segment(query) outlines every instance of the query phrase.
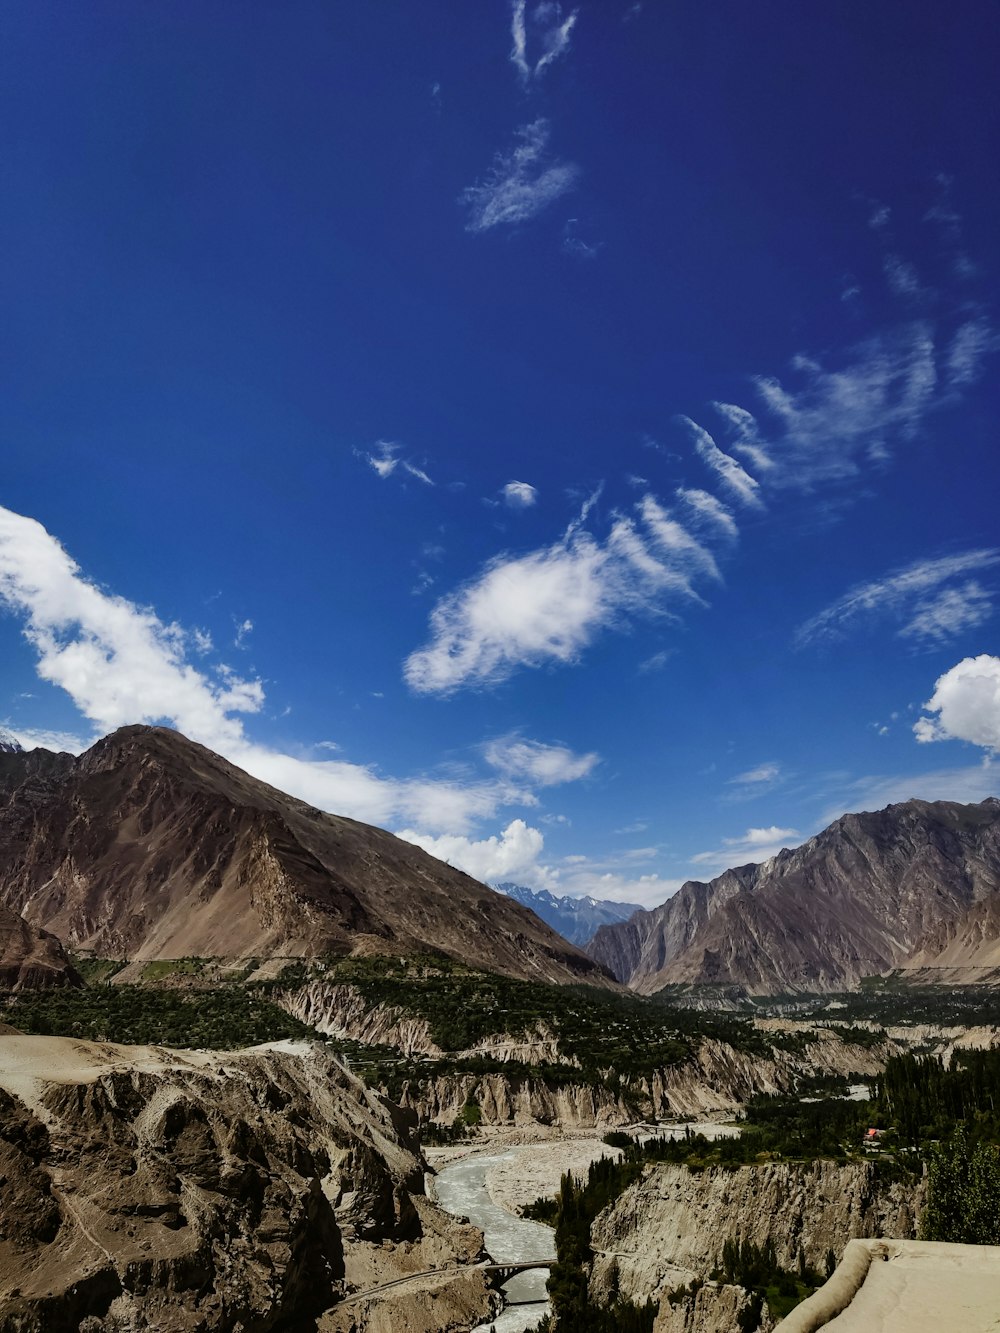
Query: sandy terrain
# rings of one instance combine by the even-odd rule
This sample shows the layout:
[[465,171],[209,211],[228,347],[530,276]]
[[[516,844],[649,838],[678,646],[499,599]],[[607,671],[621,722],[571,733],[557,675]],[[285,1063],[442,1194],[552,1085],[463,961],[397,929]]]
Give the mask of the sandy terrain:
[[[23,1101],[44,1120],[48,1117],[41,1097],[44,1087],[55,1083],[68,1084],[93,1083],[108,1074],[131,1071],[161,1073],[168,1069],[224,1072],[224,1067],[233,1057],[222,1052],[173,1050],[154,1046],[132,1046],[48,1036],[0,1035],[0,1086]],[[304,1053],[309,1044],[286,1041],[268,1044],[255,1049]]]
[[876,1256],[858,1293],[844,1311],[823,1327],[834,1333],[943,1333],[946,1329],[968,1333],[1000,1333],[1000,1248],[911,1242],[889,1242],[899,1251],[885,1262]]

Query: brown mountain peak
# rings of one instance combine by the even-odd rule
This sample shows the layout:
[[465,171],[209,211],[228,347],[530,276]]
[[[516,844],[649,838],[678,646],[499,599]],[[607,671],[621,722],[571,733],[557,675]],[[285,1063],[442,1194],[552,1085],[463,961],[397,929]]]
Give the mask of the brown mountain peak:
[[77,758],[38,751],[14,757],[0,783],[0,901],[32,923],[54,931],[67,945],[106,956],[135,958],[312,956],[328,952],[440,952],[485,969],[541,980],[609,982],[603,969],[565,941],[526,908],[382,829],[315,809],[254,778],[210,750],[165,727],[131,726],[118,729]]

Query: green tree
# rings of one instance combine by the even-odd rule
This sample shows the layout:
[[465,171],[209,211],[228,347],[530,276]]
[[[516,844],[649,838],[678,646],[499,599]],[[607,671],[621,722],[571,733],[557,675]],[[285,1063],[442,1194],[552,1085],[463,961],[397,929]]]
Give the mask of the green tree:
[[1000,1152],[993,1144],[981,1143],[970,1146],[964,1125],[959,1125],[949,1143],[938,1148],[931,1159],[928,1175],[928,1200],[922,1216],[920,1235],[924,1240],[984,1245],[1000,1245]]

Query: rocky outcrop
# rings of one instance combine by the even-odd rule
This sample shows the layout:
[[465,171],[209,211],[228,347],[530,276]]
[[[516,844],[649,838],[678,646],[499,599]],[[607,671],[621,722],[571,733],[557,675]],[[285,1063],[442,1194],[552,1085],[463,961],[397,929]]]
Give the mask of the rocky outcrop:
[[794,1271],[801,1251],[808,1265],[822,1272],[829,1251],[839,1258],[849,1240],[859,1237],[915,1237],[924,1186],[918,1181],[903,1183],[884,1178],[877,1163],[860,1162],[843,1165],[821,1160],[807,1165],[777,1163],[693,1172],[681,1165],[654,1165],[595,1220],[590,1237],[595,1253],[591,1287],[597,1300],[614,1288],[634,1300],[644,1301],[697,1278],[707,1278],[720,1263],[726,1240],[774,1245],[779,1265]]
[[658,1313],[653,1326],[653,1333],[740,1333],[751,1325],[756,1333],[770,1333],[775,1326],[765,1304],[752,1326],[748,1320],[758,1307],[750,1292],[740,1286],[709,1283],[673,1302],[666,1297],[661,1300]]
[[427,1020],[394,1007],[379,1004],[371,1005],[356,987],[349,984],[331,984],[317,979],[295,990],[276,994],[275,999],[286,1011],[324,1035],[345,1038],[369,1045],[391,1047],[406,1056],[427,1055],[439,1058],[445,1053],[430,1037],[430,1026]]
[[[139,1328],[257,1333],[292,1327],[306,1331],[353,1293],[412,1272],[468,1263],[480,1252],[481,1232],[451,1220],[422,1196],[424,1164],[410,1138],[410,1119],[347,1073],[321,1046],[289,1043],[232,1053],[180,1052],[42,1037],[1,1036],[0,1055],[0,1328],[11,1333],[114,1333]],[[478,1314],[492,1308],[484,1296]]]
[[52,935],[31,925],[16,913],[0,905],[0,991],[6,991],[80,985],[81,979],[70,962],[60,942]]
[[465,1073],[434,1075],[405,1083],[399,1101],[421,1119],[450,1125],[469,1100],[477,1103],[484,1125],[536,1123],[574,1129],[614,1127],[642,1119],[695,1118],[711,1114],[734,1114],[751,1096],[793,1091],[800,1076],[816,1073],[874,1075],[883,1068],[888,1055],[904,1048],[889,1041],[859,1047],[844,1042],[838,1034],[819,1029],[798,1053],[776,1047],[769,1056],[738,1050],[717,1038],[703,1040],[689,1060],[622,1083],[553,1082],[540,1075],[495,1073],[480,1075]]
[[470,1101],[479,1107],[482,1124],[487,1125],[533,1125],[558,1126],[562,1129],[608,1129],[635,1121],[640,1113],[635,1104],[605,1087],[586,1083],[554,1085],[541,1078],[494,1073],[485,1075],[463,1074],[436,1077],[404,1084],[399,1105],[414,1112],[421,1119],[449,1125]]
[[315,809],[252,777],[212,752],[165,728],[136,726],[120,729],[80,756],[5,751],[0,761],[0,903],[74,948],[108,957],[146,960],[183,957],[254,958],[360,952],[449,954],[470,966],[532,980],[610,984],[606,973],[526,908],[385,831]]
[[397,1007],[370,1003],[355,986],[315,980],[294,990],[276,994],[275,999],[287,1011],[323,1034],[348,1039],[370,1045],[391,1047],[407,1057],[420,1056],[455,1059],[479,1057],[502,1063],[513,1062],[536,1064],[551,1062],[578,1064],[578,1059],[560,1056],[557,1038],[540,1019],[532,1030],[516,1034],[502,1032],[492,1034],[464,1050],[446,1052],[433,1041],[428,1020]]
[[775,994],[790,990],[823,991],[851,989],[865,976],[902,968],[920,969],[922,979],[934,979],[935,969],[949,982],[992,981],[1000,971],[1000,799],[969,805],[911,800],[875,813],[848,814],[794,851],[784,850],[764,863],[733,868],[709,883],[688,881],[672,899],[650,912],[637,912],[625,924],[602,926],[586,950],[636,990],[650,994],[670,984],[744,988],[752,994]]

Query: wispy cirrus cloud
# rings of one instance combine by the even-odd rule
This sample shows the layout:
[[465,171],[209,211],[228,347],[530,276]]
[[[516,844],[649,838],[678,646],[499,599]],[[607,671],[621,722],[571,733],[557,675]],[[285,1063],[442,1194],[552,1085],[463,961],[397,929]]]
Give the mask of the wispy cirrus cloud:
[[579,11],[575,10],[564,18],[561,6],[551,0],[541,0],[529,10],[525,0],[511,0],[511,30],[512,44],[510,58],[522,82],[526,85],[540,78],[545,70],[568,51]]
[[918,642],[937,644],[984,623],[992,613],[992,594],[977,581],[967,579],[968,574],[989,570],[1000,564],[1000,548],[984,548],[939,558],[921,560],[853,588],[800,627],[795,636],[796,647],[843,639],[848,633],[864,625],[889,620],[898,623],[897,635]]
[[387,479],[399,470],[429,486],[436,484],[425,471],[401,455],[401,447],[397,442],[378,440],[371,451],[355,450],[357,454],[367,462],[380,478]]
[[429,643],[409,656],[403,671],[409,686],[417,692],[446,694],[463,687],[493,685],[505,680],[521,667],[573,662],[602,630],[627,624],[634,615],[673,615],[677,606],[706,605],[696,585],[703,579],[719,577],[716,560],[703,541],[648,493],[627,513],[614,513],[605,536],[598,536],[588,528],[593,500],[554,544],[519,555],[499,554],[473,578],[440,601],[432,612]]
[[551,160],[546,156],[551,127],[546,119],[540,118],[518,128],[516,145],[506,153],[498,153],[487,176],[462,192],[458,201],[468,209],[466,230],[480,234],[500,225],[515,225],[531,220],[576,185],[580,172],[575,164]]
[[746,471],[738,461],[720,449],[711,435],[702,427],[689,418],[682,415],[679,420],[688,429],[694,440],[696,451],[706,466],[715,473],[722,487],[729,493],[730,497],[747,506],[761,507],[760,483]]
[[724,803],[731,804],[750,802],[770,794],[786,783],[787,777],[780,763],[776,761],[765,761],[726,780],[721,798]]
[[483,749],[486,762],[513,782],[526,782],[532,786],[546,787],[576,781],[589,775],[600,760],[596,753],[578,754],[566,745],[542,743],[513,734],[490,741]]

